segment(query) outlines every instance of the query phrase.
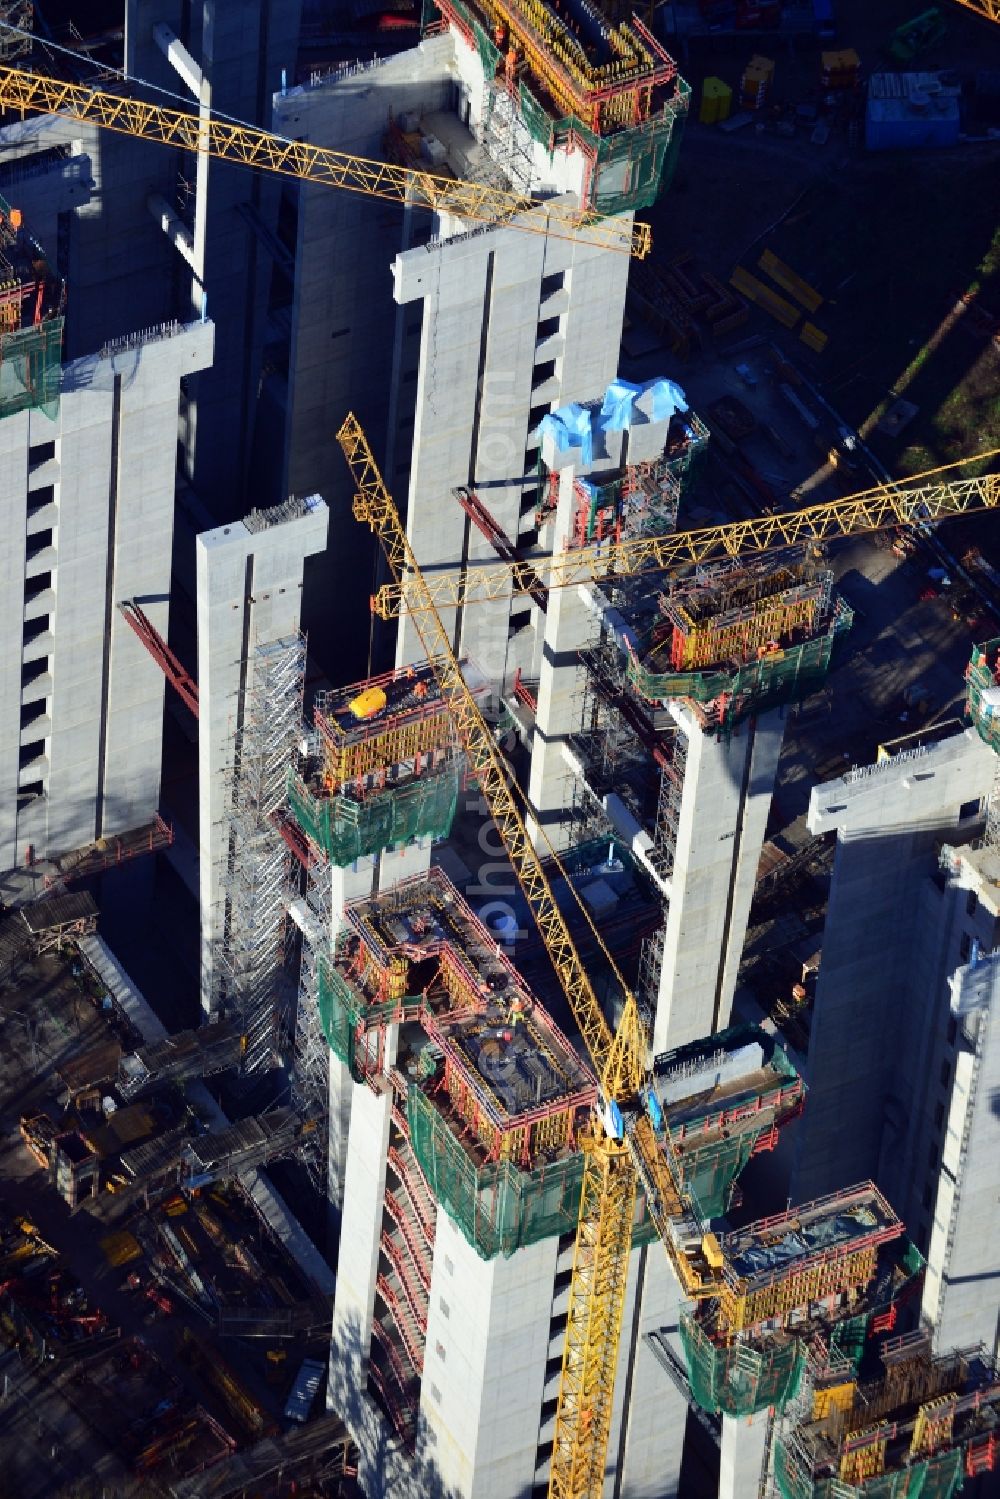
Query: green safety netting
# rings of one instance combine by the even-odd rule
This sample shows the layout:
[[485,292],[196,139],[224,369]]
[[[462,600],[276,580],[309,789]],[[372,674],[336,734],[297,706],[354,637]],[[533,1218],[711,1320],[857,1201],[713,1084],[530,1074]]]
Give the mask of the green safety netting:
[[[355,1056],[355,1036],[362,1014],[376,1024],[380,1007],[365,1005],[334,966],[331,955],[323,953],[317,957],[317,999],[322,1028],[328,1043],[338,1059],[353,1068]],[[398,1009],[398,1004],[394,1003],[384,1009]]]
[[723,1215],[729,1208],[736,1179],[749,1160],[760,1132],[748,1132],[698,1148],[686,1150],[681,1159],[685,1183],[692,1195],[701,1218],[707,1221]]
[[286,785],[289,806],[301,828],[327,854],[333,864],[343,868],[363,856],[422,837],[443,839],[450,833],[458,802],[463,762],[454,759],[438,770],[429,770],[400,788],[387,787],[360,800],[343,793],[329,797],[315,797],[293,769],[288,770]]
[[657,672],[648,668],[639,657],[630,655],[627,666],[629,680],[637,691],[649,701],[662,702],[672,699],[686,699],[701,703],[725,700],[719,716],[719,727],[726,732],[745,717],[779,705],[799,700],[817,690],[827,674],[836,637],[850,628],[854,613],[839,599],[832,628],[823,635],[774,655],[749,662],[730,671]]
[[[526,1172],[509,1163],[478,1166],[453,1133],[444,1117],[416,1086],[409,1087],[408,1114],[413,1148],[435,1197],[457,1223],[467,1240],[485,1258],[512,1253],[518,1248],[552,1235],[575,1231],[582,1178],[582,1155]],[[691,1186],[704,1217],[716,1217],[728,1207],[733,1182],[749,1156],[755,1136],[749,1134],[745,1139],[725,1142],[685,1157],[685,1179]],[[359,1017],[350,991],[336,973],[328,989],[336,991],[333,1015],[323,1023],[329,1041],[342,1060],[353,1061],[352,1038]],[[653,1243],[658,1234],[640,1193],[632,1242],[634,1248]]]
[[0,335],[0,419],[26,409],[37,409],[53,420],[58,413],[60,389],[63,317],[53,317],[35,326]]
[[857,1316],[843,1319],[837,1322],[830,1337],[831,1354],[838,1353],[849,1361],[856,1372],[865,1349],[865,1345],[871,1313],[867,1311]]
[[1000,637],[974,648],[967,676],[969,710],[978,733],[987,745],[996,752],[1000,754],[1000,704],[992,704],[984,699],[984,693],[998,686],[990,662],[996,662],[1000,648]]
[[914,1462],[896,1471],[878,1476],[856,1486],[835,1478],[812,1479],[780,1440],[775,1447],[775,1480],[781,1499],[949,1499],[961,1489],[964,1483],[963,1452],[960,1447]]
[[739,1417],[751,1416],[771,1406],[781,1407],[798,1394],[805,1365],[805,1345],[797,1338],[756,1349],[742,1343],[727,1347],[714,1345],[691,1316],[681,1316],[679,1330],[693,1397],[704,1411]]
[[517,1250],[551,1236],[575,1232],[580,1203],[583,1157],[578,1153],[527,1172],[506,1161],[477,1166],[433,1104],[417,1086],[408,1087],[407,1116],[412,1147],[435,1199],[448,1213],[473,1248],[486,1260],[501,1254],[508,1257]]

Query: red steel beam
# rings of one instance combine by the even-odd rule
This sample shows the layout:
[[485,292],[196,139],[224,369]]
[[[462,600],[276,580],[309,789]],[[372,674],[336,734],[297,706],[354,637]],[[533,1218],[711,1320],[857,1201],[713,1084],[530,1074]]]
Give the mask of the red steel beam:
[[518,557],[515,547],[476,493],[470,489],[462,487],[454,489],[453,493],[466,513],[492,546],[494,550],[501,559],[511,564],[514,571],[513,579],[519,590],[528,592],[536,605],[544,612],[547,607],[547,592],[530,563]]
[[307,838],[291,815],[281,810],[277,810],[270,815],[270,821],[296,859],[302,867],[307,869],[316,862],[317,856]]
[[167,681],[176,691],[196,719],[199,715],[199,698],[197,685],[135,600],[125,600],[119,606],[122,615],[164,674]]

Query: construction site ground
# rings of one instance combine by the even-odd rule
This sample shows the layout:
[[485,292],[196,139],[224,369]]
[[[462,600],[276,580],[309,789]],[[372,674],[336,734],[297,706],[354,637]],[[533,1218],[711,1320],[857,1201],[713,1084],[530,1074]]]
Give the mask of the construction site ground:
[[[851,107],[844,96],[831,113],[823,110],[818,43],[778,51],[772,104],[735,132],[697,122],[702,79],[716,74],[735,89],[749,55],[769,48],[750,33],[737,40],[717,36],[693,46],[681,65],[693,88],[693,102],[674,185],[647,214],[654,230],[654,262],[661,267],[685,252],[726,284],[737,264],[758,275],[757,258],[769,248],[825,297],[812,319],[830,338],[823,354],[815,354],[761,309],[752,308],[747,324],[676,371],[705,416],[716,387],[747,394],[733,370],[742,355],[726,353],[760,332],[774,339],[814,378],[851,428],[867,431],[877,456],[895,473],[914,471],[1000,442],[1000,349],[979,314],[1000,318],[1000,250],[994,192],[1000,139],[934,151],[868,152],[849,126],[863,117],[863,99]],[[893,28],[913,10],[901,1],[873,7],[864,0],[838,0],[838,46],[857,49],[865,75],[889,66],[887,47]],[[978,69],[997,65],[1000,49],[996,29],[949,5],[946,40],[912,66],[949,69],[970,83]],[[893,438],[873,429],[893,391],[919,408],[907,427]],[[816,119],[797,116],[796,110],[817,111],[830,132],[824,144],[813,143]],[[953,313],[957,299],[972,289],[976,306]],[[802,447],[806,432],[792,419],[793,446]],[[663,355],[647,352],[640,366],[663,366]]]
[[[326,1332],[310,1344],[302,1334],[290,1339],[220,1337],[216,1319],[200,1314],[168,1285],[160,1305],[144,1293],[153,1282],[159,1224],[180,1233],[201,1278],[224,1293],[227,1304],[297,1304],[309,1298],[293,1266],[236,1189],[212,1188],[196,1204],[167,1188],[148,1205],[103,1194],[72,1212],[24,1145],[17,1130],[20,1116],[47,1106],[53,1112],[65,1092],[59,1077],[76,1057],[109,1041],[108,1019],[74,979],[70,961],[53,954],[30,960],[0,988],[0,1197],[5,1220],[25,1215],[83,1288],[90,1308],[100,1308],[122,1333],[110,1356],[136,1336],[182,1386],[183,1398],[199,1403],[243,1449],[267,1430],[282,1430],[281,1414],[290,1383],[307,1353],[325,1357]],[[0,1477],[0,1499],[28,1499],[67,1492],[83,1473],[114,1485],[128,1478],[122,1456],[80,1413],[86,1403],[75,1392],[80,1356],[56,1362],[20,1355],[0,1339],[0,1442],[6,1457]],[[185,1328],[202,1337],[220,1353],[260,1409],[260,1430],[242,1420],[210,1383],[189,1366],[181,1349]],[[277,1369],[267,1359],[268,1349],[284,1351]],[[160,1493],[150,1474],[142,1493]]]

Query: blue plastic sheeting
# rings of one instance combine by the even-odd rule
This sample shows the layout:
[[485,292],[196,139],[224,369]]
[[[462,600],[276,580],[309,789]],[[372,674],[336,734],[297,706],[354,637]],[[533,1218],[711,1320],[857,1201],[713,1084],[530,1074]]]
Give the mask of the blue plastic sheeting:
[[677,413],[685,413],[689,409],[684,390],[672,380],[658,377],[638,385],[618,378],[607,386],[599,412],[593,407],[572,403],[545,416],[538,427],[541,438],[549,435],[559,453],[575,448],[580,448],[582,466],[586,469],[592,466],[595,433],[627,430],[632,424],[636,400],[649,393],[653,421],[668,421]]
[[604,431],[618,431],[628,429],[631,424],[634,404],[639,397],[651,393],[652,418],[656,421],[669,421],[675,413],[686,413],[689,408],[683,389],[673,381],[662,377],[658,377],[639,385],[619,379],[612,381],[607,388],[601,407],[601,425]]
[[564,452],[573,447],[580,447],[584,467],[590,467],[593,461],[593,451],[592,410],[577,403],[572,403],[545,416],[540,424],[539,431],[542,438],[549,434],[559,452]]

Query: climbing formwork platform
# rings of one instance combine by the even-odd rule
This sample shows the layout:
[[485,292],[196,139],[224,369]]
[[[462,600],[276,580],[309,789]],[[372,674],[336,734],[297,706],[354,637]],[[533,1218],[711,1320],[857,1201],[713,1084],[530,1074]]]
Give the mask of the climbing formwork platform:
[[434,675],[426,664],[420,664],[316,696],[314,719],[316,731],[310,751],[286,769],[286,792],[289,809],[304,834],[329,862],[342,868],[369,854],[425,837],[441,839],[450,833],[466,763]]
[[[478,55],[492,108],[501,92],[512,101],[516,115],[533,142],[551,157],[557,150],[582,152],[587,161],[584,202],[604,215],[649,206],[672,179],[691,88],[680,78],[672,58],[638,17],[611,24],[585,0],[551,3],[546,0],[424,0],[424,30],[447,25]],[[490,121],[482,122],[488,139]]]
[[805,1090],[801,1079],[780,1044],[756,1027],[734,1026],[704,1041],[696,1042],[654,1059],[652,1087],[667,1126],[685,1184],[705,1220],[717,1217],[728,1211],[736,1178],[753,1155],[775,1148],[780,1128],[801,1112]]
[[1000,636],[974,647],[966,674],[967,686],[967,710],[981,738],[995,752],[1000,753]]
[[832,574],[802,561],[777,567],[765,562],[749,568],[721,571],[714,569],[678,584],[660,600],[660,617],[637,647],[629,651],[627,675],[630,686],[644,701],[664,709],[669,700],[681,700],[690,706],[705,729],[725,733],[750,714],[798,700],[817,690],[827,675],[836,639],[850,628],[854,615],[845,602],[831,593]]
[[391,767],[430,758],[438,751],[450,749],[455,743],[454,727],[431,666],[421,663],[315,696],[314,721],[322,740],[323,783],[331,794],[349,782],[367,782],[370,777],[383,786]]
[[874,1279],[879,1246],[901,1237],[904,1227],[883,1194],[870,1182],[753,1223],[724,1237],[722,1244],[726,1265],[725,1285],[718,1303],[718,1326],[729,1335],[744,1333],[776,1317],[784,1318],[816,1301],[860,1294]]
[[846,1387],[842,1398],[826,1403],[778,1439],[775,1451],[775,1484],[782,1499],[937,1499],[949,1499],[963,1487],[965,1479],[996,1470],[1000,1424],[1000,1376],[984,1348],[931,1356],[927,1339],[918,1334],[894,1340],[882,1349],[883,1372],[876,1379]]
[[855,1383],[863,1356],[895,1328],[899,1304],[916,1291],[925,1263],[880,1193],[869,1183],[719,1237],[724,1262],[721,1294],[681,1317],[680,1332],[693,1399],[704,1410],[745,1418],[769,1407],[782,1408],[798,1394],[806,1368],[823,1409]]
[[731,659],[745,660],[751,652],[770,648],[770,642],[794,639],[799,632],[810,635],[830,607],[831,573],[804,562],[777,568],[757,567],[687,585],[675,595],[665,595],[660,606],[665,624],[669,624],[669,662],[677,670],[691,670]]

